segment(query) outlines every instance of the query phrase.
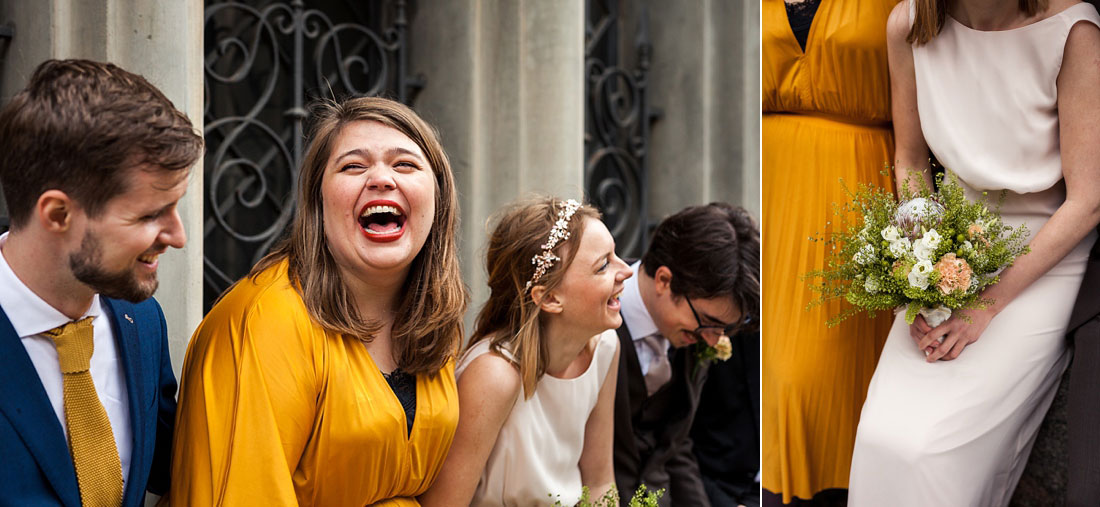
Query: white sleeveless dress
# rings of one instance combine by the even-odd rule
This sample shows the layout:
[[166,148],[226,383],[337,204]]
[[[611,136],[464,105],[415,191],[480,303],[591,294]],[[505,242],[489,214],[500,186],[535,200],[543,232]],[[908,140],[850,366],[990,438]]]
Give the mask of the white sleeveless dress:
[[[854,506],[1007,506],[1028,457],[1037,432],[1070,357],[1064,335],[1096,233],[1091,233],[1051,270],[1027,288],[992,320],[985,332],[956,359],[929,364],[913,342],[902,314],[896,318],[873,376],[858,427],[850,479],[849,505]],[[1027,224],[1032,238],[1066,199],[1060,156],[1056,83],[1069,30],[1079,21],[1100,25],[1100,17],[1092,6],[1083,2],[1035,23],[1012,30],[989,32],[973,30],[948,17],[941,33],[928,44],[913,49],[919,115],[925,140],[938,160],[961,179],[971,199],[979,198],[984,190],[994,202],[1001,189],[1010,190],[1001,211],[1003,220],[1012,226]]]
[[[560,379],[544,374],[539,381],[533,396],[525,400],[521,393],[501,429],[480,479],[471,507],[552,505],[558,499],[564,505],[575,505],[583,492],[578,463],[583,449],[586,422],[597,401],[599,392],[608,373],[618,342],[615,330],[610,330],[599,335],[592,360],[584,373],[574,379]],[[464,355],[455,371],[459,378],[473,359],[489,352],[489,340],[482,340]]]

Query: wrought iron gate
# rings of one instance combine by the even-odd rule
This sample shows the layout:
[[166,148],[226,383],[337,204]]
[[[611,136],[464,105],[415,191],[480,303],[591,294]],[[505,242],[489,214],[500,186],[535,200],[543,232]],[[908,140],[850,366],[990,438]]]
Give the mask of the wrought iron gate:
[[404,0],[353,1],[349,0],[313,1],[307,9],[303,0],[281,1],[207,1],[204,16],[205,77],[204,130],[206,141],[204,215],[204,303],[206,310],[225,289],[242,276],[281,238],[294,213],[297,172],[303,155],[308,103],[317,98],[340,98],[353,95],[383,95],[409,104],[423,81],[406,75],[408,8]]
[[[0,61],[5,58],[11,41],[14,37],[14,29],[11,24],[0,23]],[[6,201],[0,191],[0,233],[6,232],[9,228],[10,222]]]
[[[586,197],[600,209],[613,236],[620,256],[636,258],[643,254],[648,240],[648,153],[650,141],[650,124],[659,116],[650,109],[647,97],[647,78],[652,50],[648,32],[648,20],[644,5],[637,17],[637,25],[632,37],[624,29],[623,5],[628,0],[586,0],[585,53],[586,86],[585,179]],[[630,47],[636,52],[635,68],[627,68],[620,53],[623,46]]]

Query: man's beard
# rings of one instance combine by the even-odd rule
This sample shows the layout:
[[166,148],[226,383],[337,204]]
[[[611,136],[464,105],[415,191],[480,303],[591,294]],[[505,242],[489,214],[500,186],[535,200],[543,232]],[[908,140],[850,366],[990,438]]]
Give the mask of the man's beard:
[[146,300],[157,290],[158,282],[154,273],[152,281],[144,285],[139,281],[131,269],[127,269],[117,272],[108,272],[100,267],[102,252],[97,238],[89,232],[83,237],[80,250],[70,255],[69,262],[70,268],[75,278],[94,289],[98,293],[107,297],[124,300],[136,303]]

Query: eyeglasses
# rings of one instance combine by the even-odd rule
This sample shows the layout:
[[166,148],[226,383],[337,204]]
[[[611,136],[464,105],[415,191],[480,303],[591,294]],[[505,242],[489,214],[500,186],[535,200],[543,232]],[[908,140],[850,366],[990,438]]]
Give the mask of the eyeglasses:
[[699,326],[691,332],[697,339],[708,341],[717,341],[723,336],[730,337],[735,336],[740,329],[745,326],[751,321],[751,317],[747,315],[743,315],[739,321],[725,325],[703,325],[699,316],[690,299],[684,296]]

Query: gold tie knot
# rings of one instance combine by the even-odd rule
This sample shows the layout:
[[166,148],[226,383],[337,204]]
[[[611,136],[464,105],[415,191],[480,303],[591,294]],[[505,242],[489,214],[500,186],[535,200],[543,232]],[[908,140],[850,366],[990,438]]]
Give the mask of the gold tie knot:
[[60,367],[63,374],[72,374],[88,371],[90,367],[90,359],[94,350],[94,336],[92,323],[93,317],[86,317],[78,321],[70,322],[46,332],[53,339],[58,355]]

